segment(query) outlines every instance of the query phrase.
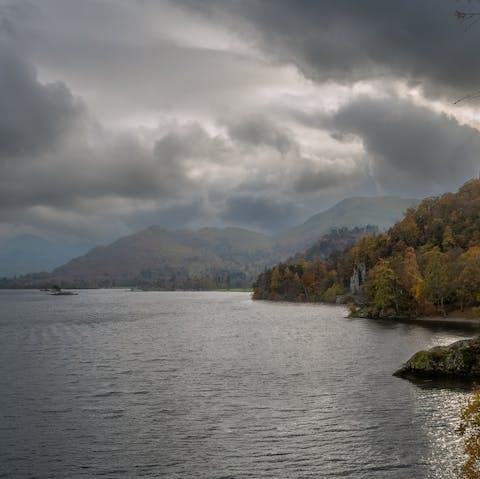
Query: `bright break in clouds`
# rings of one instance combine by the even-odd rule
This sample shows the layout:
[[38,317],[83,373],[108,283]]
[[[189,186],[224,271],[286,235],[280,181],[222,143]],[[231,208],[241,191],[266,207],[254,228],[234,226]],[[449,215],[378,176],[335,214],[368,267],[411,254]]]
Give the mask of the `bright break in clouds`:
[[[28,233],[67,238],[76,236],[92,242],[105,241],[152,224],[170,228],[233,224],[270,232],[290,226],[348,196],[385,194],[422,197],[454,189],[479,172],[478,104],[471,100],[454,105],[454,101],[480,88],[480,66],[476,59],[480,27],[465,28],[453,15],[462,2],[443,0],[387,2],[379,0],[261,1],[210,1],[44,0],[0,0],[0,236]],[[470,1],[464,8],[480,10],[480,5]]]

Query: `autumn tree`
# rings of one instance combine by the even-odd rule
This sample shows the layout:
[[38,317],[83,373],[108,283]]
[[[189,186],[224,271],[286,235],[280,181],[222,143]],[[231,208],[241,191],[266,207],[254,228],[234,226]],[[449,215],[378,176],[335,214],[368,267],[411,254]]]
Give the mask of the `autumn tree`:
[[422,278],[418,264],[415,251],[412,247],[408,247],[405,251],[401,281],[402,285],[411,296],[415,298],[418,293],[419,285],[422,281]]
[[453,235],[452,229],[450,225],[447,225],[444,230],[442,242],[442,247],[443,251],[447,251],[455,247],[456,244]]
[[322,300],[328,303],[335,303],[337,296],[342,295],[345,293],[344,289],[340,284],[335,282],[334,284],[327,289],[325,291],[322,296]]
[[400,282],[403,289],[408,297],[410,305],[410,313],[416,315],[420,309],[423,309],[422,296],[422,290],[423,280],[417,260],[415,251],[412,247],[408,247],[405,251],[400,278]]
[[370,271],[368,277],[367,289],[369,293],[373,307],[371,312],[376,316],[392,316],[398,312],[398,303],[396,295],[397,283],[397,278],[388,261],[382,258]]
[[405,246],[411,246],[415,247],[418,243],[419,239],[419,229],[415,217],[415,209],[409,208],[406,212],[403,220],[396,224],[390,229],[389,234],[390,241],[394,249],[399,249],[397,245],[402,244]]
[[459,471],[461,479],[480,479],[480,388],[475,387],[472,392],[472,396],[467,404],[461,412],[460,420],[460,424],[457,431],[463,438],[463,448],[466,458]]
[[477,303],[480,292],[480,246],[476,246],[470,248],[458,257],[456,268],[458,274],[453,282],[456,295],[460,303],[461,310],[463,310],[464,306],[471,306]]
[[424,252],[425,266],[424,275],[424,286],[427,293],[430,297],[433,303],[444,316],[446,315],[445,306],[445,301],[451,289],[447,255],[441,252],[438,246]]
[[271,281],[270,288],[272,293],[277,293],[281,285],[281,275],[279,266],[278,266],[273,269],[271,277]]

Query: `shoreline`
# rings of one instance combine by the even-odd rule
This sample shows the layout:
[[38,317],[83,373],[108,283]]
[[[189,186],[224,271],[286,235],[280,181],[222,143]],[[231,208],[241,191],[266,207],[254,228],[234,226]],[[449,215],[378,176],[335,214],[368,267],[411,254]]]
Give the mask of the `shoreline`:
[[454,326],[467,326],[476,328],[480,328],[480,318],[471,318],[451,317],[434,316],[430,317],[422,317],[410,319],[406,318],[395,319],[395,321],[405,323],[409,323],[422,325],[429,324],[435,325]]
[[475,318],[452,314],[452,316],[442,317],[444,316],[427,316],[410,318],[406,317],[391,317],[387,318],[381,317],[373,317],[354,313],[349,315],[350,318],[355,319],[362,319],[375,320],[388,321],[408,324],[429,325],[456,326],[462,327],[466,326],[480,329],[480,317]]
[[480,325],[480,318],[470,318],[451,316],[453,317],[432,316],[434,317],[425,317],[419,318],[419,319],[427,321],[440,322],[444,321],[456,323],[463,323],[463,322],[472,324],[476,324]]

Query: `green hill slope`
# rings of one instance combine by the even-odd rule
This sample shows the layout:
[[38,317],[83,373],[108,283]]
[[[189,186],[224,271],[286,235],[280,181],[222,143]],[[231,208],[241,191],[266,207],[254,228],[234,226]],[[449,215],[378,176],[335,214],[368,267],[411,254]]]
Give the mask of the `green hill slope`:
[[290,245],[298,251],[308,246],[333,228],[364,226],[371,225],[377,226],[381,230],[385,230],[401,219],[408,208],[418,205],[419,199],[406,199],[388,196],[386,197],[357,197],[345,199],[327,210],[311,217],[306,222],[283,233],[278,238],[280,243],[285,246]]

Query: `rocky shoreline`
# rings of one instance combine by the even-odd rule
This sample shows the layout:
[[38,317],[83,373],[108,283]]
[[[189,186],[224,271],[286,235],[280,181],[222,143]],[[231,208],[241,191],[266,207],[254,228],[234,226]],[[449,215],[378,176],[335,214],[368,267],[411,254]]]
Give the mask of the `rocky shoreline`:
[[461,340],[447,346],[438,346],[426,351],[420,351],[416,353],[399,369],[394,374],[394,376],[406,378],[443,378],[480,379],[480,337],[471,339]]

